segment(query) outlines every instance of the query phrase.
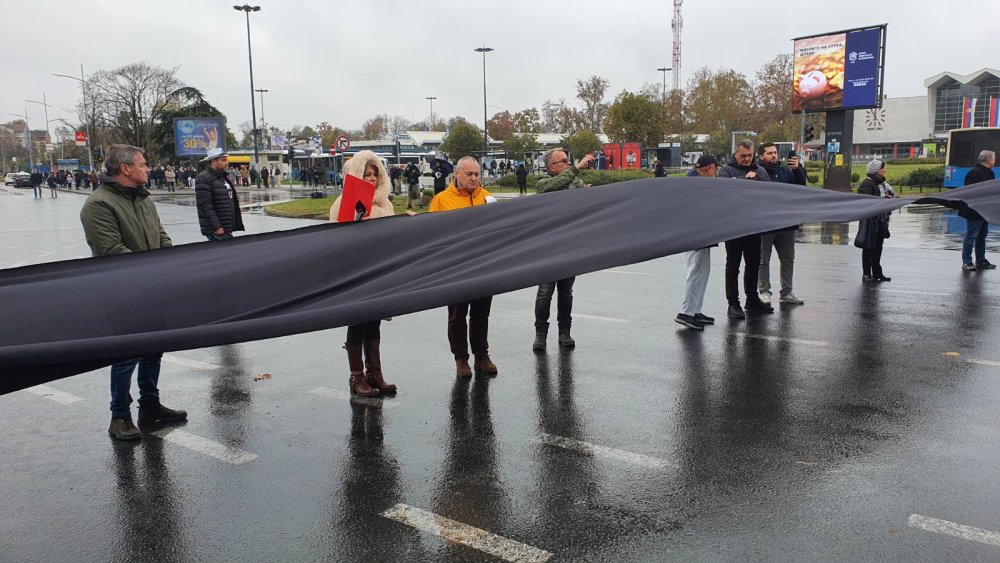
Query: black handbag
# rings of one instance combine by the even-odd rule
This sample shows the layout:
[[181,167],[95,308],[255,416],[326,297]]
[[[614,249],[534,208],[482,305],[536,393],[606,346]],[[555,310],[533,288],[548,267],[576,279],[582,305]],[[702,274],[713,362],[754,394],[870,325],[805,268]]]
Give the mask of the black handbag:
[[872,248],[873,222],[871,219],[864,219],[859,222],[859,228],[854,241],[854,246],[864,250],[869,250]]

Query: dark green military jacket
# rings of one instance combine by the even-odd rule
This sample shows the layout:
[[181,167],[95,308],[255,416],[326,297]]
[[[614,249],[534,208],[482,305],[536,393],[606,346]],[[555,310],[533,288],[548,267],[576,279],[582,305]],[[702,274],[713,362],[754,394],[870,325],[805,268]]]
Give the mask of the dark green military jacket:
[[149,198],[149,192],[142,187],[130,188],[122,187],[115,183],[113,177],[103,177],[103,185],[88,197],[81,210],[80,216],[88,243],[94,256],[101,256],[151,250],[171,246],[172,244],[161,223],[154,204]]

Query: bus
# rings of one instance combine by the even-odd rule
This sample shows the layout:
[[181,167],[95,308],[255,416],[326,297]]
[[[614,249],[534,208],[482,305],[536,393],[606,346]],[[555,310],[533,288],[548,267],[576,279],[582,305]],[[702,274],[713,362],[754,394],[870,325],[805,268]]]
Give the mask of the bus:
[[[944,178],[944,187],[949,188],[963,187],[967,174],[976,163],[980,152],[984,150],[990,150],[1000,154],[1000,128],[993,128],[978,127],[974,128],[956,129],[948,131],[948,138]],[[1000,167],[995,167],[993,172],[1000,172]]]

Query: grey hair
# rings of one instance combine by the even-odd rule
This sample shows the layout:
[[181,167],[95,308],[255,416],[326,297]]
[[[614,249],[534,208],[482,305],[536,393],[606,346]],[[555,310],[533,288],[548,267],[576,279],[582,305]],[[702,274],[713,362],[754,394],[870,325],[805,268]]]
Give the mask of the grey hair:
[[995,152],[990,150],[982,150],[978,157],[978,163],[983,164],[996,157]]
[[472,156],[464,156],[457,161],[456,165],[456,169],[461,166],[463,162],[470,162],[474,163],[477,169],[479,168],[479,160]]
[[550,164],[555,152],[566,152],[561,148],[554,148],[547,151],[543,154],[543,162],[547,169]]
[[754,149],[754,142],[749,139],[744,139],[739,142],[737,146],[740,147],[752,150]]
[[117,176],[120,172],[120,167],[122,164],[129,165],[134,164],[136,155],[143,154],[143,149],[134,146],[123,144],[115,144],[108,149],[105,164],[106,171],[111,176]]

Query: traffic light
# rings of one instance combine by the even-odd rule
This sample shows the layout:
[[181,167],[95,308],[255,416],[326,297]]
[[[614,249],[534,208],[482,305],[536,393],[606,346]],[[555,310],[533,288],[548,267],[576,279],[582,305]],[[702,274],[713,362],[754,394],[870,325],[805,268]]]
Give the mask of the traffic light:
[[814,127],[812,126],[808,126],[805,128],[804,141],[804,142],[808,142],[814,139]]
[[286,163],[288,164],[292,164],[294,156],[294,148],[291,146],[289,146],[287,151],[286,158]]
[[100,160],[102,160],[104,155],[103,154],[103,149],[100,147],[94,147],[93,151],[94,157]]

